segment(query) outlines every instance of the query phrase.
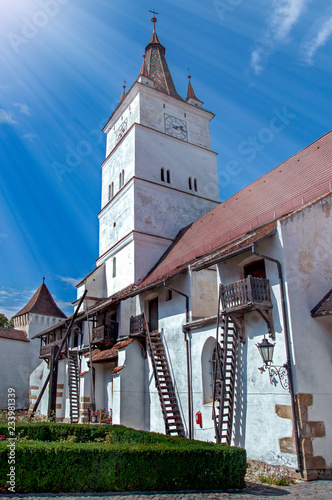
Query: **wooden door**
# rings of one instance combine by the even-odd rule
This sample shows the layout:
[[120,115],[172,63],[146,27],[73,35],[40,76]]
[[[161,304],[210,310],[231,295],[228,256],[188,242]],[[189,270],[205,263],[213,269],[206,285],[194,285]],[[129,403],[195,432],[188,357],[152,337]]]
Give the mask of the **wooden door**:
[[266,276],[265,265],[264,260],[260,260],[251,263],[245,266],[244,267],[244,277],[246,278],[250,275],[253,277],[260,278],[264,278],[265,280]]
[[149,302],[149,328],[150,332],[157,331],[158,331],[158,298],[156,298],[150,301]]

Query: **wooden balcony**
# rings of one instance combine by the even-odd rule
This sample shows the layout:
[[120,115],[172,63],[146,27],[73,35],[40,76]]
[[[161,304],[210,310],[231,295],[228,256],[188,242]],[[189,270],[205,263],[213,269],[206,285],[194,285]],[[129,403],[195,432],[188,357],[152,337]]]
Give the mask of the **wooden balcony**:
[[130,335],[134,335],[145,334],[146,330],[145,319],[144,320],[144,315],[143,313],[141,314],[130,318]]
[[272,308],[269,279],[258,278],[249,276],[247,278],[227,285],[221,285],[221,298],[222,308],[225,313],[242,313],[249,312],[256,308],[268,309]]
[[[45,344],[42,344],[40,348],[40,358],[44,359],[47,358],[51,358],[51,353],[53,345],[54,346],[58,346],[59,348],[62,341],[62,339]],[[61,355],[66,355],[67,353],[68,347],[68,343],[66,342],[63,347],[61,353]]]
[[110,321],[105,325],[101,325],[92,329],[92,343],[96,345],[100,345],[108,343],[113,343],[117,341],[118,335],[118,326],[119,328],[118,322],[114,321]]

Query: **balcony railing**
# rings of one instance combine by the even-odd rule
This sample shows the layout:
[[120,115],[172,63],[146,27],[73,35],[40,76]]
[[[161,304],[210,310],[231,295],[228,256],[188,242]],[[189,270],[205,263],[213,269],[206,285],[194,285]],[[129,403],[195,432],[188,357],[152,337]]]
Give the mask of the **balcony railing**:
[[145,333],[146,329],[144,314],[141,314],[130,318],[130,334],[132,335]]
[[[60,339],[40,346],[40,358],[50,358],[51,356],[52,346],[56,346],[60,347],[61,342],[62,344],[62,339]],[[65,355],[67,352],[68,346],[68,342],[66,342],[62,348],[61,354]]]
[[108,324],[99,326],[92,329],[92,343],[96,345],[110,342],[113,343],[117,341],[118,335],[118,326],[119,328],[118,322],[114,321],[110,321]]
[[221,299],[223,311],[228,313],[231,312],[248,312],[255,307],[268,308],[272,308],[269,279],[257,278],[249,276],[247,278],[227,285],[221,285]]

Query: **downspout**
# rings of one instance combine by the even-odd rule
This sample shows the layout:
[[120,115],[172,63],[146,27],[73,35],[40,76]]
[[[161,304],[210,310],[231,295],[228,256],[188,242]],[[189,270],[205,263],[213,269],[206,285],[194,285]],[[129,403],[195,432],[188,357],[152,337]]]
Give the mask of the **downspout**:
[[281,264],[278,260],[260,253],[256,252],[256,244],[252,244],[252,253],[257,256],[261,257],[276,264],[278,271],[280,293],[283,322],[284,328],[284,336],[286,351],[286,365],[289,382],[289,390],[291,398],[291,402],[293,421],[293,426],[297,459],[297,467],[296,472],[303,472],[301,451],[300,449],[298,429],[298,421],[295,403],[294,387],[291,360],[290,338],[289,331],[287,314],[286,309],[286,305],[284,283]]
[[[191,382],[192,378],[191,374],[190,349],[188,335],[189,332],[186,330],[184,333],[186,345],[187,372],[188,388],[188,429],[189,439],[192,439],[192,389]],[[163,284],[165,288],[176,293],[185,297],[186,301],[186,323],[190,322],[189,321],[189,296],[186,294],[167,285],[165,280]]]

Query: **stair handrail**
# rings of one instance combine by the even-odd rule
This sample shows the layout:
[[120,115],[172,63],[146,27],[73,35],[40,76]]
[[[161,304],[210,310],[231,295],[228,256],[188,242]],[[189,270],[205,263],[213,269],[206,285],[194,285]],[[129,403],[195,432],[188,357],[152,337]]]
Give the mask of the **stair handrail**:
[[[152,364],[154,373],[155,383],[158,391],[159,399],[161,404],[165,425],[166,432],[170,431],[168,422],[167,421],[167,411],[166,407],[162,393],[162,388],[160,382],[157,368],[156,361],[152,346],[150,330],[149,329],[148,323],[146,320],[144,312],[143,314],[146,330],[146,335]],[[179,410],[174,388],[164,347],[163,348],[167,370],[172,385],[171,388],[174,395],[177,411],[179,412],[179,416],[181,424],[181,435],[183,435],[183,425]],[[163,346],[163,342],[159,333],[160,340]],[[169,393],[169,389],[166,386],[165,390]],[[176,423],[177,431],[179,431],[177,423]]]
[[155,381],[162,406],[162,410],[165,422],[166,425],[166,421],[165,418],[166,416],[166,409],[165,404],[162,397],[161,396],[161,387],[158,375],[155,358],[152,347],[151,338],[148,322],[146,320],[145,313],[143,313],[144,321],[145,325],[148,344],[152,363],[154,374]]

